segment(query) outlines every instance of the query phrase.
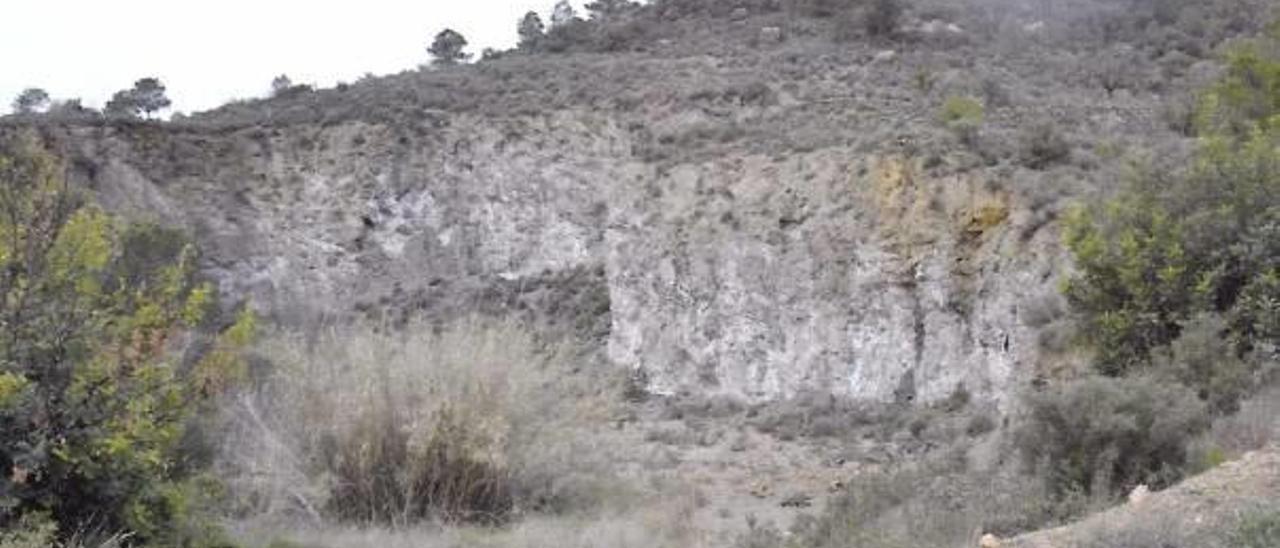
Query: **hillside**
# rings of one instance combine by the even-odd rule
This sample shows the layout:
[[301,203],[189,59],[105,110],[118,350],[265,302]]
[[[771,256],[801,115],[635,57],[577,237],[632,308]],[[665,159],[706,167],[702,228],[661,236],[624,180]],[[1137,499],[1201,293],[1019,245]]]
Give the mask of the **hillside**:
[[[394,546],[844,546],[964,545],[989,531],[1013,538],[1006,547],[1075,546],[1085,533],[1172,515],[1197,515],[1185,537],[1218,532],[1239,510],[1275,503],[1275,446],[1217,466],[1275,440],[1275,352],[1266,293],[1257,318],[1231,315],[1253,272],[1228,259],[1186,285],[1223,281],[1212,319],[1185,310],[1151,321],[1177,336],[1138,340],[1138,372],[1105,372],[1079,296],[1069,301],[1069,282],[1090,281],[1080,211],[1121,212],[1129,182],[1154,182],[1177,190],[1202,165],[1244,165],[1231,147],[1207,147],[1205,92],[1229,71],[1224,55],[1238,42],[1260,36],[1275,6],[1267,0],[911,0],[887,31],[866,22],[880,2],[824,0],[656,0],[617,16],[576,22],[536,47],[457,66],[425,67],[320,90],[301,88],[167,121],[117,119],[84,112],[0,118],[0,139],[31,131],[65,166],[67,180],[113,216],[180,229],[198,249],[198,275],[215,286],[221,308],[200,329],[232,331],[249,310],[261,319],[261,339],[243,350],[243,369],[193,422],[195,452],[227,488],[217,519],[245,545]],[[1183,275],[1184,247],[1142,248],[1167,232],[1212,249],[1217,225],[1092,240],[1135,251],[1114,277],[1153,287]],[[1159,491],[1148,500],[1099,513],[1076,525],[1017,536],[1106,506],[1139,478]],[[226,345],[194,326],[176,353],[181,371]],[[1275,272],[1267,233],[1222,248],[1260,255],[1258,271]],[[1066,489],[1044,464],[1055,457],[1084,479]],[[1253,428],[1246,440],[1227,434],[1239,416]],[[1223,381],[1217,359],[1244,372]],[[1254,202],[1270,205],[1264,172]]]
[[[1033,376],[1040,351],[1026,309],[1053,292],[1062,260],[1052,222],[1068,199],[1107,186],[1134,154],[1176,159],[1182,140],[1163,116],[1211,68],[1216,29],[1202,29],[1199,37],[1152,31],[1135,42],[1086,40],[1090,21],[1121,17],[1104,4],[998,10],[920,3],[904,21],[903,39],[889,42],[854,35],[835,40],[846,20],[764,8],[709,14],[677,1],[636,27],[647,28],[618,52],[503,57],[474,66],[418,71],[295,96],[233,105],[167,125],[51,125],[83,180],[113,209],[140,212],[191,228],[208,246],[208,268],[228,296],[248,297],[270,314],[293,321],[358,311],[448,317],[464,309],[519,310],[606,342],[612,362],[647,373],[658,392],[721,393],[766,400],[812,389],[857,397],[892,398],[895,391],[937,401],[961,383],[990,399],[1006,401],[1010,384]],[[988,104],[976,142],[961,144],[938,120],[944,101],[976,96]],[[1099,72],[1113,51],[1124,52],[1127,84],[1112,94],[1099,85]],[[1022,139],[1039,127],[1063,150],[1041,160]],[[781,28],[782,39],[764,44],[760,32]]]

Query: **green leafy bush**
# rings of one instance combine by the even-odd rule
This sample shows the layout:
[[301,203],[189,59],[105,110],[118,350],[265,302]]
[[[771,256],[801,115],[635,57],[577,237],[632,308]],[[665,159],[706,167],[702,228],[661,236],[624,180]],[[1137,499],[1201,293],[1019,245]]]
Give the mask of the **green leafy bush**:
[[975,144],[980,129],[984,118],[984,109],[981,103],[971,97],[951,96],[944,102],[939,113],[939,118],[945,127],[957,136],[960,141],[968,146]]
[[0,531],[0,548],[46,548],[56,544],[57,526],[47,515],[33,512],[25,514],[19,519],[7,525],[7,530]]
[[1206,406],[1188,390],[1175,383],[1163,383],[1151,377],[1140,376],[1128,378],[1089,377],[1046,390],[1028,398],[1029,418],[1018,433],[1017,443],[1025,465],[1039,474],[1053,493],[1063,497],[1076,490],[1087,496],[1115,497],[1140,483],[1159,487],[1179,478],[1188,463],[1188,445],[1195,436],[1209,428]]
[[186,422],[199,405],[234,380],[241,365],[236,351],[252,328],[249,315],[230,334],[216,341],[205,357],[184,371],[172,350],[185,333],[200,327],[213,303],[213,289],[195,278],[195,250],[173,234],[153,226],[123,224],[88,203],[61,180],[61,166],[27,135],[0,142],[0,326],[0,471],[0,528],[20,523],[37,514],[50,516],[62,534],[85,530],[127,531],[138,540],[177,546],[198,546],[208,535],[183,536],[193,518],[178,447]]
[[1275,55],[1280,42],[1280,24],[1273,24],[1269,35],[1261,40],[1239,44],[1228,52],[1226,60],[1227,71],[1221,80],[1209,88],[1203,97],[1196,121],[1199,130],[1206,133],[1228,133],[1240,136],[1246,135],[1259,126],[1276,126],[1274,118],[1280,111],[1280,62]]
[[1228,75],[1205,95],[1201,124],[1205,133],[1193,164],[1182,173],[1140,173],[1115,197],[1100,207],[1076,210],[1066,221],[1066,243],[1075,256],[1078,274],[1066,282],[1065,293],[1075,310],[1081,313],[1081,332],[1098,350],[1098,370],[1115,376],[1150,362],[1152,350],[1169,344],[1179,336],[1186,322],[1199,313],[1223,314],[1230,324],[1224,334],[1232,343],[1231,351],[1240,356],[1260,350],[1274,352],[1280,329],[1280,217],[1280,125],[1273,116],[1280,111],[1280,58],[1269,58],[1248,47],[1230,56]]

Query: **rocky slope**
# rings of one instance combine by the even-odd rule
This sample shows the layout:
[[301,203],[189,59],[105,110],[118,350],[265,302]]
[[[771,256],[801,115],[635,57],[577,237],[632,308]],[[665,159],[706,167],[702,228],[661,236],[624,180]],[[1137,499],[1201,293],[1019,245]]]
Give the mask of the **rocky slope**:
[[[920,16],[904,22],[909,41],[891,48],[869,41],[833,43],[817,21],[782,12],[720,21],[725,50],[712,55],[679,54],[666,38],[650,52],[495,60],[476,67],[411,73],[294,98],[239,104],[176,124],[47,124],[42,130],[67,156],[77,180],[94,189],[106,207],[191,228],[206,249],[206,267],[228,297],[251,299],[255,306],[287,323],[319,322],[356,313],[395,318],[416,315],[445,319],[471,313],[516,314],[594,342],[614,364],[640,372],[653,392],[731,395],[752,400],[778,399],[809,391],[885,401],[936,401],[962,386],[983,400],[1003,405],[1013,401],[1014,388],[1046,367],[1042,326],[1054,320],[1053,289],[1066,264],[1053,223],[1068,198],[1116,176],[1126,150],[1153,149],[1180,142],[1158,117],[1164,96],[1145,87],[1108,94],[1080,75],[1080,60],[1092,52],[1063,50],[1055,28],[1012,9],[1007,20],[982,34]],[[937,108],[948,96],[986,96],[989,105],[980,143],[963,146],[936,123]],[[1068,160],[1034,169],[1021,159],[1022,131],[1036,120],[1052,123],[1076,149]],[[1183,61],[1171,83],[1197,73],[1191,61]],[[1132,72],[1166,70],[1154,60],[1141,59]],[[779,27],[782,38],[761,44],[760,31]],[[977,57],[993,60],[980,71],[971,67]]]
[[707,162],[657,166],[631,159],[629,136],[609,121],[578,113],[559,113],[541,118],[505,120],[452,117],[440,126],[419,126],[420,134],[364,123],[235,132],[225,136],[153,130],[74,129],[68,133],[78,170],[107,207],[190,227],[207,248],[207,269],[227,295],[243,296],[284,321],[305,321],[322,313],[385,310],[444,318],[471,312],[524,311],[544,323],[607,339],[607,355],[618,365],[645,371],[655,392],[689,391],[765,400],[817,389],[857,398],[937,400],[962,384],[981,394],[994,394],[1035,357],[1035,334],[1019,316],[1020,303],[1051,289],[1059,256],[1052,233],[1019,230],[1034,221],[1025,206],[980,174],[930,174],[919,159],[899,151],[867,154],[839,146],[780,158],[745,153]]

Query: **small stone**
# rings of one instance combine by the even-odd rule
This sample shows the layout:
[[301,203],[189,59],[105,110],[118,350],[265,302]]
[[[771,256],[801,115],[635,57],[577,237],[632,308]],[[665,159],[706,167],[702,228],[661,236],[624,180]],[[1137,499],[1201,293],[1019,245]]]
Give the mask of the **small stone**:
[[1139,485],[1132,490],[1128,497],[1128,503],[1135,505],[1141,505],[1150,495],[1150,490],[1145,484],[1143,485]]
[[771,489],[768,483],[761,482],[754,485],[749,491],[751,495],[757,498],[767,498],[771,493]]
[[891,60],[895,58],[897,54],[895,50],[882,50],[878,52],[873,56],[873,62],[883,62]]

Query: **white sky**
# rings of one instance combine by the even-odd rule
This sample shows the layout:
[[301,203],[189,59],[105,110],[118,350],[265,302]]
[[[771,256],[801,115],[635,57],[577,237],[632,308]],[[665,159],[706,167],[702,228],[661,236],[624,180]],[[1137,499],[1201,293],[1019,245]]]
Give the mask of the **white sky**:
[[[80,97],[87,106],[100,107],[116,90],[128,88],[140,77],[157,76],[166,86],[175,111],[191,112],[212,108],[232,99],[265,96],[273,77],[285,73],[295,82],[329,87],[340,81],[354,81],[367,72],[379,75],[411,69],[428,60],[426,47],[437,32],[448,26],[464,34],[470,43],[467,51],[478,56],[483,47],[508,48],[515,44],[518,19],[527,11],[536,10],[548,22],[552,0],[5,0],[0,1],[0,113],[8,112],[13,98],[25,87],[42,87],[56,99]],[[582,0],[573,1],[580,12]]]

